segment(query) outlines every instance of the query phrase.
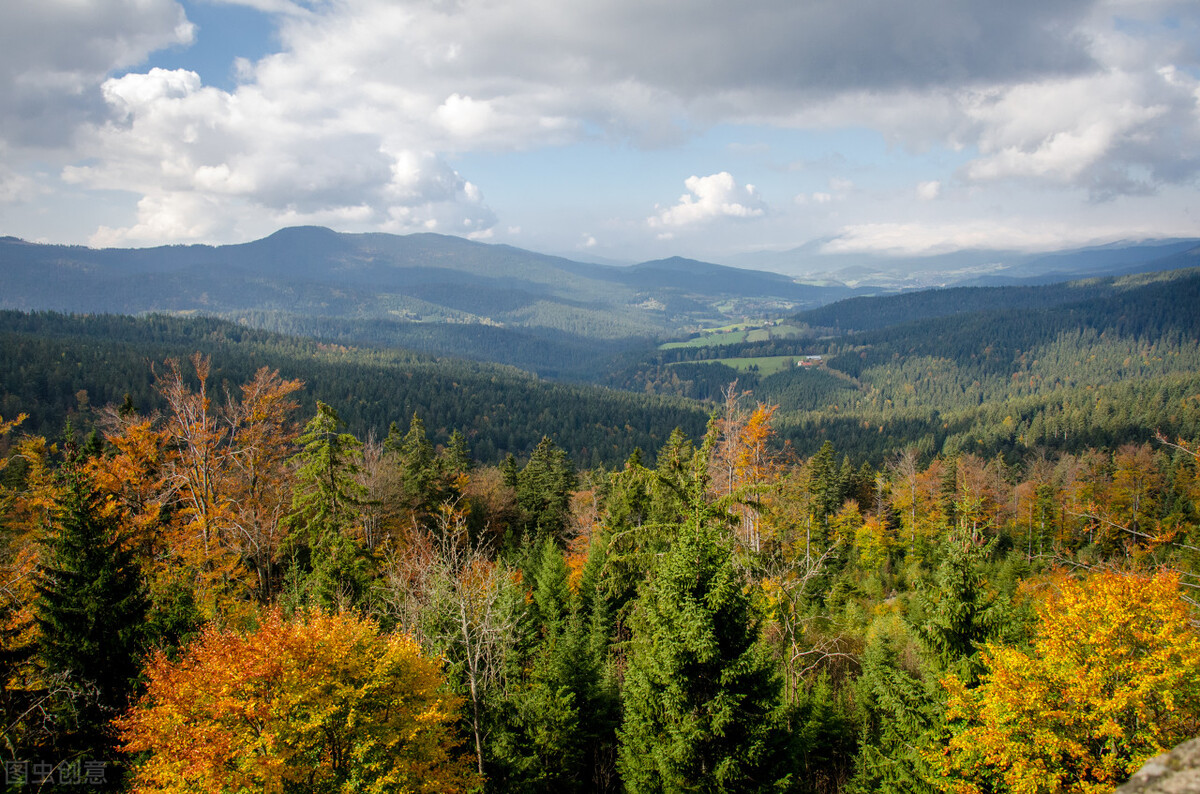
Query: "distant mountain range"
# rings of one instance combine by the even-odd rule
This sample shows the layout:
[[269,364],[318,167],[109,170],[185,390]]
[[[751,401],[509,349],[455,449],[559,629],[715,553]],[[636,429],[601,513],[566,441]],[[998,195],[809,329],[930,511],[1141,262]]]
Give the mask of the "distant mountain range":
[[[195,245],[134,249],[104,249],[31,243],[12,237],[0,238],[0,309],[129,314],[162,313],[221,317],[266,330],[305,335],[339,343],[397,347],[508,364],[553,377],[589,378],[601,362],[645,341],[750,317],[775,317],[816,308],[851,296],[894,292],[939,278],[943,284],[1034,284],[1078,278],[1200,265],[1200,240],[1177,240],[1082,249],[1035,257],[1001,252],[968,252],[916,260],[798,252],[830,268],[817,285],[788,275],[675,258],[622,266],[588,263],[444,235],[345,234],[318,227],[296,227],[244,245]],[[790,254],[761,255],[754,261],[775,267]]]
[[251,309],[356,317],[390,317],[421,321],[543,326],[571,330],[573,325],[587,326],[590,313],[604,312],[604,328],[593,329],[603,337],[674,330],[678,325],[715,320],[743,312],[813,307],[850,294],[847,289],[812,287],[775,273],[755,272],[677,258],[623,267],[582,263],[502,245],[490,245],[444,235],[341,234],[321,227],[296,227],[247,244],[220,246],[193,245],[135,249],[102,249],[29,243],[12,237],[0,238],[0,308],[135,312],[228,312]]
[[1200,239],[1189,238],[1119,243],[1037,254],[1008,250],[965,250],[945,254],[911,257],[897,257],[871,253],[826,253],[823,248],[830,240],[816,241],[801,247],[782,252],[758,252],[727,258],[726,264],[786,274],[805,283],[893,290],[954,286],[1038,285],[1091,277],[1114,276],[1200,266]]
[[342,234],[320,227],[286,228],[262,240],[230,246],[171,246],[143,249],[108,249],[36,244],[10,237],[0,239],[0,309],[135,314],[154,312],[218,316],[266,329],[353,342],[387,345],[512,364],[547,375],[575,376],[594,368],[596,356],[615,352],[633,340],[675,335],[687,328],[816,307],[855,293],[848,288],[801,285],[789,277],[675,258],[623,267],[583,263],[514,248],[439,235]]

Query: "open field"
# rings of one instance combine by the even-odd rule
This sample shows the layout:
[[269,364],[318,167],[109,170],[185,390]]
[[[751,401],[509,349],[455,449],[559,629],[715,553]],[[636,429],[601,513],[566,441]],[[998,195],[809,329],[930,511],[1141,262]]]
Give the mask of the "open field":
[[678,348],[716,346],[769,341],[771,339],[803,337],[808,331],[808,327],[803,325],[788,323],[767,326],[754,324],[738,323],[705,330],[693,339],[665,343],[659,346],[664,350]]

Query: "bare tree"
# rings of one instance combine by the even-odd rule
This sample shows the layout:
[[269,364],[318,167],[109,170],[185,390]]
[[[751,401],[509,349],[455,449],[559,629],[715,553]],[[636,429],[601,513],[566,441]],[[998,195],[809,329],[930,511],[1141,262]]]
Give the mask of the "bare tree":
[[507,662],[515,650],[521,612],[518,607],[524,596],[507,567],[490,559],[483,549],[471,545],[462,515],[450,505],[441,512],[436,530],[415,530],[407,546],[391,555],[386,568],[384,601],[401,624],[429,651],[446,657],[452,678],[458,677],[467,692],[471,708],[471,723],[479,773],[484,773],[483,748],[487,735],[485,705],[491,694],[507,692]]

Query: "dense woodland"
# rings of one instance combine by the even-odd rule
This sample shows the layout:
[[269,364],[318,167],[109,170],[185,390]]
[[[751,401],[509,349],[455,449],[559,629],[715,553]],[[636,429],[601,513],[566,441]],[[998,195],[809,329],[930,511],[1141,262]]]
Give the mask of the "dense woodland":
[[731,391],[702,436],[673,433],[650,467],[639,451],[614,471],[578,469],[548,437],[525,459],[481,466],[460,431],[436,447],[416,413],[377,441],[347,433],[335,407],[318,400],[310,416],[297,415],[302,384],[263,367],[236,389],[217,395],[208,358],[197,355],[156,368],[162,410],[144,414],[130,401],[104,408],[86,439],[69,428],[56,440],[22,433],[20,416],[5,422],[3,699],[5,759],[55,782],[104,773],[111,789],[138,791],[682,791],[1100,791],[1121,781],[1145,759],[1200,730],[1200,647],[1189,595],[1200,545],[1200,461],[1195,447],[1177,439],[1029,458],[1016,465],[967,453],[924,460],[913,448],[876,467],[855,464],[827,443],[808,458],[790,458],[773,443],[775,409]]
[[[1108,792],[1151,756],[1200,732],[1200,569],[1200,334],[1195,273],[1089,283],[1006,306],[995,295],[958,296],[895,297],[922,320],[857,331],[855,318],[878,316],[855,300],[798,318],[812,333],[733,349],[677,348],[632,354],[611,378],[643,394],[545,381],[511,368],[269,333],[215,319],[0,313],[0,716],[7,783],[136,792],[665,791],[918,792]],[[705,359],[819,354],[821,365],[762,376]]]
[[620,391],[545,381],[515,368],[433,357],[401,350],[347,346],[265,332],[210,318],[94,316],[0,312],[0,416],[29,415],[23,430],[55,438],[68,417],[82,434],[92,430],[96,409],[128,399],[146,414],[166,408],[165,400],[153,384],[165,358],[186,359],[197,350],[212,357],[211,385],[217,399],[252,377],[259,367],[268,366],[309,386],[298,396],[303,411],[311,413],[318,397],[338,407],[339,414],[356,435],[382,437],[394,421],[404,422],[416,411],[422,415],[432,442],[444,444],[456,428],[466,435],[478,460],[497,463],[509,454],[527,456],[545,433],[552,436],[580,466],[618,465],[636,448],[657,450],[677,426],[694,435],[703,431],[707,409],[675,398],[644,397]]
[[[827,440],[854,458],[880,465],[888,456],[913,444],[925,455],[971,452],[987,457],[1002,453],[1011,464],[1040,449],[1071,451],[1151,441],[1156,431],[1192,438],[1200,434],[1200,330],[1200,272],[1189,270],[1048,286],[1043,297],[1033,287],[954,289],[870,299],[855,298],[795,316],[811,329],[805,337],[711,347],[699,346],[661,350],[613,371],[609,382],[627,389],[714,400],[734,378],[760,400],[780,405],[777,432],[803,454],[812,454]],[[794,356],[797,361],[808,355],[822,356],[822,367],[789,367],[771,376],[737,370],[727,362],[761,356]],[[904,320],[907,311],[922,319]]]

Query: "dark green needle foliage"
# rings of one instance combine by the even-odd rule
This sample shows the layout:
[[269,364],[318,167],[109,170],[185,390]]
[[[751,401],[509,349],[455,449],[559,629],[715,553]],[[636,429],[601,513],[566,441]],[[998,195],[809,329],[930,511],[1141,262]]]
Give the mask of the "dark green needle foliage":
[[576,471],[564,450],[547,437],[543,437],[533,452],[529,461],[516,477],[515,484],[517,502],[524,516],[527,530],[539,539],[549,536],[558,537],[562,532],[568,517],[571,492],[576,484]]
[[130,550],[124,545],[118,525],[101,512],[101,498],[76,460],[69,460],[62,470],[62,488],[45,545],[44,561],[38,571],[36,617],[40,633],[37,653],[52,684],[51,706],[58,727],[53,750],[66,757],[114,761],[116,742],[109,721],[128,705],[139,669],[147,607],[141,575]]
[[623,696],[625,711],[618,764],[629,792],[679,791],[744,792],[773,790],[788,785],[779,767],[784,736],[779,721],[779,684],[758,644],[759,627],[741,580],[732,566],[731,553],[717,517],[698,497],[675,542],[641,596],[635,616]]
[[318,400],[316,415],[308,423],[298,440],[302,450],[294,457],[299,465],[291,515],[287,518],[292,534],[290,540],[294,556],[285,591],[290,608],[317,606],[326,609],[339,609],[360,604],[368,588],[370,563],[362,546],[348,534],[356,518],[366,492],[356,479],[362,458],[361,443],[351,434],[343,432],[343,425],[336,411]]

